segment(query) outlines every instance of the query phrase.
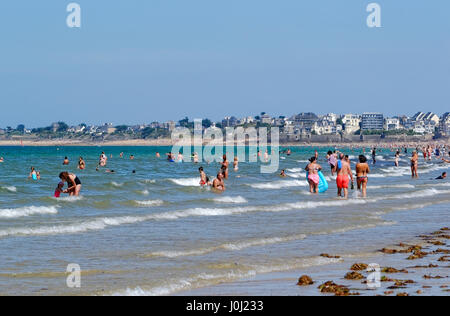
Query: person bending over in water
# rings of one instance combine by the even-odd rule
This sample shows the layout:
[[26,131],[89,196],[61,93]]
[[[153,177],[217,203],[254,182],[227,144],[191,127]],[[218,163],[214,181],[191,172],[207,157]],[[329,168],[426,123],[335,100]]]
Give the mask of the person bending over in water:
[[87,167],[86,166],[85,162],[82,157],[79,157],[78,169],[83,170]]
[[318,188],[320,181],[319,170],[320,172],[322,168],[317,162],[317,158],[315,157],[310,158],[310,162],[305,169],[308,173],[308,180],[310,188],[310,193],[314,194],[318,194],[319,192]]
[[68,184],[68,188],[67,189],[63,191],[63,193],[67,193],[71,196],[79,196],[82,187],[81,182],[78,177],[74,174],[66,172],[62,172],[59,176],[60,179]]
[[65,157],[63,163],[63,165],[69,165],[69,161],[68,157]]
[[370,168],[367,162],[367,158],[363,155],[359,155],[359,162],[356,166],[357,180],[357,184],[358,190],[362,191],[363,198],[367,196],[367,194],[368,174],[370,173]]
[[213,186],[212,184],[213,189],[218,190],[216,191],[224,192],[225,190],[225,186],[223,172],[222,174],[221,172],[217,174],[217,178],[213,181]]
[[344,154],[341,154],[340,159],[341,157],[340,163],[338,163],[337,179],[336,180],[337,185],[338,189],[338,196],[342,198],[342,191],[344,191],[344,198],[348,199],[349,176],[351,179],[352,183],[354,182],[351,167],[349,163],[345,160]]
[[280,177],[284,178],[287,177],[287,176],[284,169],[283,169],[280,174]]
[[418,167],[419,157],[417,151],[414,151],[412,155],[411,162],[411,166],[412,178],[419,178],[418,173]]

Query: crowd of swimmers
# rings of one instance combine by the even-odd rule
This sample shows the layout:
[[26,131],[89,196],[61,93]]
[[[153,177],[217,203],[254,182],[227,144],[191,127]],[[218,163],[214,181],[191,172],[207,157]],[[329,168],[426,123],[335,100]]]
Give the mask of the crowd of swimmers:
[[[229,177],[229,163],[226,155],[223,155],[223,160],[220,164],[220,169],[215,178],[212,182],[205,172],[203,167],[199,167],[200,179],[200,186],[203,187],[211,186],[214,191],[220,192],[224,192],[226,189],[225,182]],[[239,167],[238,157],[235,157],[233,165],[234,171],[238,171]]]
[[[363,197],[367,197],[367,188],[369,177],[371,171],[368,159],[365,154],[367,149],[363,149],[363,154],[359,155],[357,163],[353,171],[349,156],[336,150],[327,152],[326,161],[330,168],[332,176],[336,176],[337,193],[339,197],[349,198],[349,188],[354,189],[356,181],[357,188],[361,193]],[[425,160],[430,162],[433,158],[441,160],[445,163],[450,163],[450,160],[444,157],[450,148],[444,145],[429,145],[427,146],[417,147],[412,151],[410,160],[411,176],[415,179],[419,178],[419,174],[420,152]],[[224,192],[226,189],[225,181],[229,178],[229,170],[230,164],[227,158],[227,155],[223,155],[223,159],[220,163],[220,168],[214,179],[208,176],[203,167],[199,168],[200,181],[199,183],[201,187],[210,187],[217,192]],[[82,186],[81,181],[76,174],[67,172],[61,172],[59,176],[60,181],[57,186],[54,196],[59,198],[61,194],[68,194],[71,196],[79,196]],[[317,149],[305,169],[308,173],[309,192],[316,195],[319,191],[319,187],[321,179],[319,172],[323,170],[322,166],[319,163],[319,154]],[[396,147],[391,145],[390,149],[394,153],[394,166],[399,168],[402,153],[407,156],[410,146]],[[166,154],[168,162],[184,162],[184,155],[180,152],[176,155],[171,152]],[[100,156],[96,170],[99,171],[99,168],[107,166],[108,158],[103,151]],[[28,178],[36,181],[41,179],[41,174],[32,166]],[[377,154],[379,150],[376,146],[370,150],[373,165],[377,164]],[[77,168],[80,170],[86,170],[86,161],[80,156],[78,160]],[[233,163],[233,169],[236,173],[239,169],[239,159],[235,157]],[[197,153],[193,153],[190,157],[195,164],[199,164],[199,157]],[[293,152],[289,149],[284,149],[279,152],[289,157]],[[442,180],[447,179],[447,173],[445,172],[435,179]],[[63,161],[63,166],[68,166],[70,162],[67,156]],[[284,168],[279,175],[283,178],[288,177]],[[269,159],[267,150],[264,154],[264,162]],[[114,170],[107,169],[105,173],[115,173]],[[160,159],[161,155],[158,151],[155,156]],[[262,154],[258,150],[258,156],[262,160]],[[0,163],[4,163],[4,158],[0,156]],[[123,158],[125,153],[121,152],[119,156]],[[134,155],[130,155],[130,160],[135,159]],[[67,189],[63,188],[67,183]],[[137,173],[134,169],[132,173]]]

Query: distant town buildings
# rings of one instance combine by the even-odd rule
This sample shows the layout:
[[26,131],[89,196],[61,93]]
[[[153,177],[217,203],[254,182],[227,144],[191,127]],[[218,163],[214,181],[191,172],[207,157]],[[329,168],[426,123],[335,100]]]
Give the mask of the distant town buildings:
[[[385,117],[382,113],[344,114],[331,113],[320,115],[310,112],[303,112],[290,117],[282,116],[275,117],[263,112],[259,115],[238,118],[234,116],[228,116],[219,122],[213,122],[206,119],[202,128],[213,127],[223,128],[240,126],[247,127],[277,127],[280,131],[280,139],[287,141],[297,141],[317,136],[335,136],[351,138],[366,135],[399,135],[403,134],[412,135],[426,135],[450,137],[450,112],[446,112],[440,118],[437,114],[430,112],[418,112],[411,117],[404,115],[392,117]],[[63,122],[52,123],[49,127],[28,129],[22,124],[14,128],[10,127],[0,128],[0,137],[4,138],[13,135],[28,135],[32,137],[60,137],[73,134],[77,137],[91,137],[98,138],[127,136],[128,137],[151,137],[155,138],[166,137],[178,126],[193,128],[194,124],[186,118],[177,122],[171,121],[163,123],[155,121],[150,123],[130,126],[126,125],[114,126],[111,122],[99,126],[80,124],[76,126],[69,126]]]
[[380,131],[384,129],[384,115],[380,113],[364,113],[363,115],[362,113],[362,118],[361,129],[364,131]]

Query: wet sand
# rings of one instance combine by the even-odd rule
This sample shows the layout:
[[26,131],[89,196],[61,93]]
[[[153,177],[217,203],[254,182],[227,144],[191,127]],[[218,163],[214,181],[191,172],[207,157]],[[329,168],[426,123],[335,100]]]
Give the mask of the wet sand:
[[[407,243],[396,244],[373,253],[361,254],[357,256],[348,255],[341,257],[337,254],[321,254],[326,257],[337,257],[336,262],[325,266],[315,266],[300,270],[272,273],[230,283],[226,283],[210,287],[192,290],[188,292],[178,293],[178,295],[197,296],[309,296],[327,295],[346,296],[352,295],[359,296],[412,296],[416,295],[433,296],[447,296],[450,292],[450,251],[448,243],[450,231],[444,227],[433,233],[414,237]],[[369,273],[365,270],[367,264],[379,264],[381,271],[381,287],[370,289],[366,284]],[[303,276],[302,281],[311,280],[315,283],[299,285],[299,279]]]

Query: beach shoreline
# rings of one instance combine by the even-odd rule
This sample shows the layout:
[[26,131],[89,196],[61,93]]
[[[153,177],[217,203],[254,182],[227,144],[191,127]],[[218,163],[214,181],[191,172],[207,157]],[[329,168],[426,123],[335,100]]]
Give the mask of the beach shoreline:
[[[107,147],[160,147],[175,146],[174,142],[170,139],[144,140],[143,139],[127,140],[95,141],[71,140],[64,140],[58,139],[56,140],[0,140],[0,147],[19,147],[23,146],[28,147]],[[408,146],[406,147],[424,146],[429,145],[430,141],[423,141],[419,142],[411,141],[403,141],[399,142],[385,141],[380,140],[379,142],[368,141],[354,142],[326,142],[322,143],[312,142],[294,142],[280,143],[278,147],[315,147],[319,148],[328,147],[340,147],[342,148],[347,147],[361,148],[378,147],[384,148]],[[431,143],[436,144],[447,144],[447,141],[443,140],[436,140]],[[242,146],[243,144],[234,143],[238,145]]]
[[[380,296],[449,295],[449,260],[448,251],[449,228],[443,227],[432,233],[418,236],[407,241],[394,244],[374,252],[356,255],[320,254],[325,258],[335,258],[336,262],[299,269],[261,274],[254,277],[175,293],[174,296],[228,296],[316,296],[325,295],[348,296]],[[369,274],[366,265],[379,265],[381,279],[380,286],[371,288],[366,284]],[[338,286],[337,292],[332,288],[328,291],[319,289],[319,287],[332,282]],[[314,282],[312,284],[300,284],[301,279]],[[344,292],[339,287],[344,287]]]

